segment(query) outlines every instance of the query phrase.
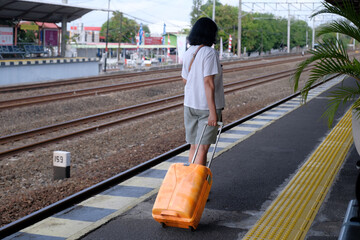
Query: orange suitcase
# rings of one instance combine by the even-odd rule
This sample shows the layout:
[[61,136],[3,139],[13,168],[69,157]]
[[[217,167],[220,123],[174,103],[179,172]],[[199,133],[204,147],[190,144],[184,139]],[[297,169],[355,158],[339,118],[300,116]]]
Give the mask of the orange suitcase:
[[[152,210],[152,215],[155,220],[160,223],[163,227],[168,226],[183,228],[190,228],[191,230],[195,230],[199,223],[208,198],[212,183],[212,174],[209,167],[214,156],[216,148],[222,129],[222,123],[218,123],[220,127],[218,133],[215,145],[213,150],[212,155],[207,167],[193,163],[198,151],[198,147],[196,150],[191,164],[185,163],[175,163],[171,165],[166,175],[160,188]],[[205,131],[207,125],[204,126],[201,139]]]

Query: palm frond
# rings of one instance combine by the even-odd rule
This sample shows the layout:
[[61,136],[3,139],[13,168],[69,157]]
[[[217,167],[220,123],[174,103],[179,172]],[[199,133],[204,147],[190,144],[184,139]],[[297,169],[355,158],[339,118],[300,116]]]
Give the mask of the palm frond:
[[357,110],[355,112],[356,119],[357,117],[359,120],[360,116],[360,98],[359,98],[353,103],[352,108],[353,109]]
[[294,74],[291,79],[292,83],[293,81],[293,86],[294,92],[298,91],[299,85],[298,86],[300,77],[303,72],[304,69],[312,63],[318,60],[318,58],[314,55],[299,63]]
[[356,11],[352,1],[348,0],[346,0],[342,1],[343,5],[342,6],[338,4],[332,4],[324,1],[323,3],[324,9],[322,9],[316,12],[310,16],[312,18],[318,15],[326,13],[330,14],[334,14],[343,17],[351,22],[356,26],[359,27],[360,25],[360,19]]
[[360,100],[358,99],[360,95],[360,85],[357,81],[356,83],[357,87],[338,87],[337,90],[332,91],[330,96],[330,100],[326,110],[322,116],[323,117],[327,117],[328,119],[328,124],[329,128],[333,123],[335,114],[341,104],[343,105],[352,100],[357,97],[357,99],[353,105],[352,108],[357,108],[360,104]]
[[356,39],[358,41],[360,41],[360,33],[359,28],[356,27],[352,25],[347,21],[343,20],[338,20],[340,21],[334,21],[330,24],[327,26],[322,27],[317,33],[317,36],[320,36],[324,34],[333,33],[338,33],[343,34]]
[[351,61],[345,47],[341,41],[325,41],[324,43],[320,43],[318,49],[308,51],[313,55],[299,64],[291,80],[293,81],[294,91],[297,91],[299,84],[299,80],[302,73],[305,67],[309,66],[310,64],[315,63],[314,68],[310,71],[311,73],[309,78],[306,82],[304,86],[301,91],[302,99],[305,103],[308,95],[308,92],[316,81],[320,80],[329,75],[336,74],[346,74],[352,76],[360,73],[354,66]]
[[[309,77],[301,91],[303,101],[306,101],[308,93],[314,83],[332,74],[340,74],[353,77],[356,81],[356,87],[346,87],[342,86],[331,92],[330,99],[328,106],[322,117],[327,117],[329,127],[333,124],[334,118],[339,106],[353,100],[354,98],[358,99],[352,105],[352,109],[357,109],[360,117],[360,63],[354,56],[351,60],[342,41],[335,40],[337,41],[325,41],[319,44],[319,47],[315,50],[308,51],[313,55],[299,64],[292,78],[294,82],[294,90],[296,91],[299,86],[299,79],[305,67],[313,63],[314,65]],[[354,7],[353,1],[345,0],[340,4],[332,4],[327,2],[323,2],[324,9],[321,10],[314,13],[311,17],[326,13],[334,14],[344,18],[343,20],[337,20],[322,28],[317,34],[319,36],[328,33],[340,33],[360,41],[360,18]]]
[[321,117],[322,118],[327,118],[328,120],[328,127],[330,128],[332,126],[334,119],[336,113],[339,107],[340,103],[341,102],[331,102],[333,103],[329,104],[326,110]]

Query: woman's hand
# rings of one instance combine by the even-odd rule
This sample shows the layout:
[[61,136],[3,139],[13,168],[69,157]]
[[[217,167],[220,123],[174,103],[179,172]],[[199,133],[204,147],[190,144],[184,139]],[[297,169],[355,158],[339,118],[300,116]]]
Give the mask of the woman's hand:
[[208,118],[208,125],[211,126],[217,126],[217,116],[216,112],[214,113],[210,113],[209,117]]

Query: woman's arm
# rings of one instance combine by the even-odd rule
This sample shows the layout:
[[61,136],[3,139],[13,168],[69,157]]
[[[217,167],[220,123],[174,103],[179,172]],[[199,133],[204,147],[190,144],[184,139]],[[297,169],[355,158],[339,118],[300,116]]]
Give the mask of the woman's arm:
[[182,78],[182,80],[184,84],[185,86],[187,82],[187,80],[185,78]]
[[210,114],[208,118],[208,125],[211,126],[216,126],[217,124],[217,118],[215,102],[215,97],[214,91],[215,93],[215,88],[214,81],[215,75],[212,75],[204,77],[204,84],[206,97],[209,109]]

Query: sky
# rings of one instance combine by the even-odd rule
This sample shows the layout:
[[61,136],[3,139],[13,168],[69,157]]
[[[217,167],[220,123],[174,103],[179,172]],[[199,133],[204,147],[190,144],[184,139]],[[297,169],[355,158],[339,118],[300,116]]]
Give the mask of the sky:
[[[138,22],[148,25],[152,34],[162,34],[164,22],[168,32],[173,32],[178,31],[184,28],[190,28],[190,13],[192,10],[193,0],[110,0],[110,9],[120,11],[124,13],[126,17],[134,19]],[[317,6],[319,6],[320,0],[300,0],[295,1],[287,0],[242,0],[242,7],[243,11],[255,11],[270,12],[282,17],[287,17],[288,12],[284,4],[276,6],[275,2],[284,3],[286,2],[291,3],[298,2],[303,3],[302,6],[294,4],[291,8],[291,15],[299,19],[308,21],[308,17],[311,13],[312,3],[318,3]],[[107,19],[107,11],[96,10],[85,15],[81,18],[70,23],[68,26],[73,26],[84,22],[84,26],[96,26],[100,27]],[[67,0],[69,5],[85,7],[105,10],[108,9],[109,0]],[[239,6],[239,0],[219,0],[223,5],[227,4],[233,6]],[[47,2],[57,4],[62,4],[63,0],[36,0],[40,2]],[[270,3],[274,3],[273,5],[263,4],[265,2]],[[203,0],[204,4],[207,0]],[[301,12],[299,10],[301,6]]]

